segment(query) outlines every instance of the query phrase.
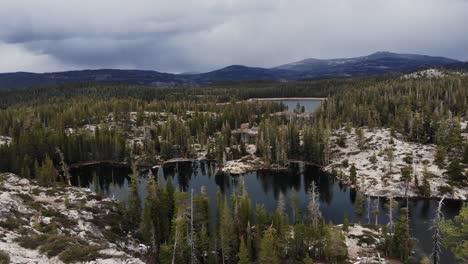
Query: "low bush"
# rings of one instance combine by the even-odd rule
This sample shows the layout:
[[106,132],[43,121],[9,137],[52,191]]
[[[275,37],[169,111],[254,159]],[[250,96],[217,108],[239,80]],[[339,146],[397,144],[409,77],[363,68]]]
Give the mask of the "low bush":
[[90,246],[78,246],[70,247],[68,248],[59,255],[60,260],[61,260],[65,263],[86,262],[95,260],[99,258],[108,258],[109,256],[99,253],[99,251],[103,249],[102,247],[93,245],[88,245]]
[[1,250],[0,251],[0,264],[8,264],[10,263],[10,259],[9,255],[5,252]]
[[19,244],[22,247],[30,249],[36,249],[44,243],[49,237],[48,235],[42,234],[40,235],[36,235],[30,236],[26,235],[18,238],[16,240]]
[[61,236],[51,235],[39,249],[41,253],[45,254],[49,257],[53,257],[56,256],[65,250],[69,247],[79,247],[79,240],[71,237]]

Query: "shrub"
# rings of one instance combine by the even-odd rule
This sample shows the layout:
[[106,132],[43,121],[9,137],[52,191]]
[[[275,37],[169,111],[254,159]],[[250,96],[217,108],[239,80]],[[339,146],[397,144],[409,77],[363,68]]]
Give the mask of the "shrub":
[[377,162],[377,158],[375,152],[374,152],[370,158],[371,159],[369,159],[372,164],[378,163]]
[[9,217],[4,221],[0,221],[0,227],[4,228],[8,230],[14,230],[20,227],[20,225],[18,221],[15,218]]
[[19,244],[22,247],[30,249],[36,249],[40,246],[48,239],[48,235],[42,234],[40,235],[36,235],[30,236],[26,235],[18,238],[16,240]]
[[341,163],[342,167],[347,168],[349,165],[349,163],[347,159],[343,160]]
[[458,160],[455,160],[451,162],[448,167],[447,172],[448,175],[450,180],[455,183],[463,184],[466,179],[464,174],[463,176],[463,170]]
[[90,245],[88,246],[80,246],[70,247],[68,248],[59,255],[60,260],[61,260],[66,263],[85,262],[91,261],[100,258],[105,258],[110,257],[104,254],[99,253],[99,251],[103,249],[101,246]]
[[413,162],[413,156],[411,154],[407,154],[403,159],[403,161],[407,164],[412,164]]
[[10,263],[10,259],[9,255],[5,252],[1,250],[0,251],[0,264],[8,264]]
[[438,187],[438,191],[442,194],[453,194],[453,190],[454,191],[452,186],[446,185],[444,186],[440,186]]
[[346,135],[342,134],[341,133],[338,137],[337,143],[339,147],[340,146],[341,148],[345,148],[347,147],[346,142]]
[[45,253],[48,257],[52,257],[56,256],[65,250],[69,247],[75,247],[79,246],[77,245],[79,241],[80,240],[69,237],[63,236],[58,236],[52,235],[54,236],[51,236],[46,240],[44,245],[40,246],[39,250],[40,250],[41,253]]

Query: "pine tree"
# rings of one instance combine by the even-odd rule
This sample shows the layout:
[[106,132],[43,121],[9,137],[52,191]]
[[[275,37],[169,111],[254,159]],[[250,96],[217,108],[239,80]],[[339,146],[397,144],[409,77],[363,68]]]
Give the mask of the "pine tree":
[[422,195],[425,197],[430,197],[431,195],[431,188],[428,178],[429,180],[429,173],[427,169],[427,166],[424,167],[423,176],[423,183],[421,189],[422,187]]
[[362,218],[364,215],[366,210],[365,207],[365,197],[363,193],[359,191],[357,191],[356,199],[355,204],[355,213],[358,218],[358,220],[360,223]]
[[394,252],[397,252],[401,261],[405,263],[407,262],[410,256],[412,248],[412,243],[410,233],[409,224],[407,216],[407,208],[402,208],[400,211],[400,216],[395,226],[394,243],[395,247]]
[[236,247],[236,238],[234,221],[232,215],[231,210],[226,200],[225,200],[221,211],[220,232],[221,248],[223,263],[234,263],[234,259]]
[[43,186],[50,187],[54,185],[56,181],[56,171],[52,161],[48,155],[47,154],[42,164],[39,167],[36,162],[35,168],[36,166],[36,175],[38,183]]
[[446,157],[447,156],[447,152],[446,148],[442,146],[438,146],[436,150],[436,152],[434,158],[434,163],[440,167],[438,168],[442,168],[444,166]]
[[454,220],[442,220],[440,224],[441,231],[444,236],[443,239],[443,243],[445,247],[450,249],[454,253],[455,257],[459,263],[467,263],[468,259],[468,206],[465,205],[461,210],[458,216],[456,216]]
[[128,202],[128,215],[130,222],[134,224],[135,225],[139,225],[141,217],[141,201],[138,190],[139,188],[139,179],[138,172],[136,166],[136,164],[132,164],[132,173],[130,177],[129,195]]
[[276,231],[271,225],[265,232],[262,239],[261,240],[259,252],[258,263],[261,264],[280,264],[279,251],[277,247],[276,235]]
[[347,232],[349,228],[349,220],[347,215],[345,213],[343,220],[343,225],[342,227],[343,231]]
[[292,189],[291,192],[291,198],[292,216],[292,224],[295,224],[298,219],[299,219],[301,212],[301,207],[300,200],[295,189]]
[[175,207],[174,194],[175,190],[174,186],[172,182],[172,178],[170,177],[168,177],[166,184],[166,188],[168,199],[168,214],[167,218],[171,221],[173,218],[175,210],[174,205]]
[[355,185],[356,185],[357,181],[357,174],[355,165],[353,164],[350,169],[350,179],[352,184]]
[[243,238],[241,238],[240,243],[240,247],[239,251],[238,256],[239,259],[238,264],[251,264],[252,262],[249,255],[249,251],[248,251]]
[[262,204],[256,204],[255,215],[256,225],[259,232],[263,232],[266,229],[267,225],[270,221],[268,214],[264,205]]
[[152,251],[154,258],[158,258],[159,247],[160,231],[159,229],[160,215],[158,212],[159,208],[158,207],[159,204],[157,194],[157,186],[153,176],[152,178],[152,174],[148,179],[148,187],[147,185],[148,193],[143,210],[143,216],[141,225],[142,233],[146,241],[151,245]]
[[406,195],[408,190],[410,179],[411,181],[412,167],[410,166],[406,166],[401,169],[401,180],[405,182],[405,197]]
[[467,179],[463,173],[463,170],[458,160],[453,160],[449,165],[447,169],[447,173],[451,181],[456,182],[463,184]]

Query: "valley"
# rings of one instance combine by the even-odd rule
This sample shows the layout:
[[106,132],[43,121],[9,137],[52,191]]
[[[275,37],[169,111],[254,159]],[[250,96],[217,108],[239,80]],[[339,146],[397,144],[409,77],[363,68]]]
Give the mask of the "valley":
[[[5,196],[0,201],[14,206],[4,214],[0,250],[8,253],[13,264],[28,258],[44,262],[69,263],[68,252],[62,249],[49,254],[49,246],[30,246],[20,242],[23,234],[54,244],[56,239],[92,249],[92,253],[75,251],[73,258],[80,261],[91,260],[95,263],[119,263],[116,258],[125,259],[126,263],[187,263],[194,259],[203,263],[258,261],[272,257],[290,263],[301,263],[311,260],[318,263],[390,263],[423,261],[433,253],[432,236],[435,230],[446,230],[444,226],[433,228],[431,223],[440,212],[449,225],[466,211],[468,177],[467,76],[459,72],[440,70],[408,75],[397,75],[294,81],[286,83],[250,82],[191,88],[159,88],[139,86],[92,84],[60,89],[56,87],[5,91],[0,103],[4,107],[0,112],[0,160]],[[443,261],[449,263],[464,257],[453,244],[446,244],[438,253]],[[79,219],[73,216],[73,210],[57,201],[79,202],[75,195],[86,197],[87,202],[78,206]],[[99,221],[111,221],[98,211],[114,211],[120,220],[109,228]],[[7,223],[23,218],[35,220],[22,223],[23,228]],[[77,226],[62,226],[63,217],[78,222]],[[61,227],[60,231],[48,230],[52,223]],[[23,255],[15,253],[22,247],[29,249]],[[113,206],[104,210],[100,201]],[[37,91],[41,91],[40,96],[27,95]],[[115,230],[118,234],[108,233],[104,230]],[[85,211],[93,212],[92,219]],[[445,205],[437,205],[442,198]]]

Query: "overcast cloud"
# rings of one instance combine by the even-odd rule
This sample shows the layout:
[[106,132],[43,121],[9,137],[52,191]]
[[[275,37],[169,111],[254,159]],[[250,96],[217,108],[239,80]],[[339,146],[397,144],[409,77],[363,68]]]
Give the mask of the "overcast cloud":
[[444,56],[468,61],[468,1],[464,0],[232,0],[43,0],[15,0],[0,2],[0,72],[25,71],[41,72],[91,68],[149,69],[169,72],[206,71],[233,64],[242,64],[252,66],[270,67],[307,58],[326,58],[349,57],[369,54],[381,50]]

